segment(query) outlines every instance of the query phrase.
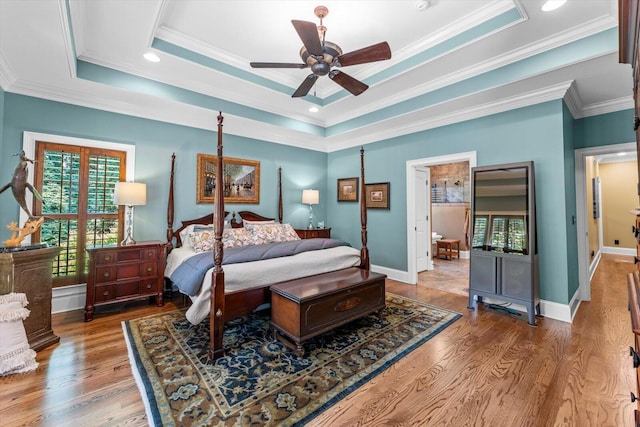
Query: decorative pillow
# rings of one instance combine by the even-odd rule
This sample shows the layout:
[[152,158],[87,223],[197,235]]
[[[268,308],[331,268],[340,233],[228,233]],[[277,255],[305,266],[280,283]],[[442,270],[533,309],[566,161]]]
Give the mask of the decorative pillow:
[[265,242],[255,238],[246,228],[233,228],[231,229],[225,229],[223,233],[222,241],[225,248],[232,247],[237,247],[260,244],[266,243]]
[[11,293],[4,295],[0,295],[0,375],[5,375],[30,371],[36,369],[38,365],[35,359],[37,354],[30,348],[24,327],[23,322],[29,315],[30,311],[24,307],[28,304],[25,293]]
[[290,241],[301,240],[290,224],[281,224],[273,223],[275,224],[255,225],[247,225],[245,228],[259,240],[261,240],[265,243],[283,242]]
[[210,251],[213,250],[214,240],[215,235],[213,228],[204,227],[197,231],[195,230],[189,234],[189,239],[190,245],[194,250],[196,252]]

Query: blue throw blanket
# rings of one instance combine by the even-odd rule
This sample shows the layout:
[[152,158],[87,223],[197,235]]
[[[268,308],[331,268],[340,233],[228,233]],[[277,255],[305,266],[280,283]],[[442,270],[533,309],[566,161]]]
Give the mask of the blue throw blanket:
[[[334,239],[318,239],[305,239],[287,242],[272,243],[224,249],[222,265],[229,264],[242,263],[294,255],[299,253],[341,246],[351,246],[346,242]],[[212,251],[199,253],[187,259],[171,274],[170,279],[181,292],[190,296],[196,295],[199,291],[205,275],[208,270],[214,266]]]

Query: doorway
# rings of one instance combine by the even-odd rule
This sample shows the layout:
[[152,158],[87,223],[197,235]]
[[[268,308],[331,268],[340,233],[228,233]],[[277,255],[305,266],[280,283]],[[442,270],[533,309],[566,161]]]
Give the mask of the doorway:
[[[440,156],[410,160],[406,161],[407,197],[407,282],[413,284],[418,284],[418,245],[424,243],[418,241],[418,217],[424,214],[425,206],[431,206],[431,191],[426,191],[424,195],[426,199],[425,204],[421,203],[423,195],[424,187],[418,184],[421,171],[432,166],[467,161],[469,164],[469,168],[475,167],[477,163],[477,155],[476,151],[473,151]],[[426,247],[432,249],[430,219],[427,215],[426,230]],[[432,262],[428,264],[432,267]]]
[[589,240],[588,236],[587,213],[592,210],[587,205],[587,162],[589,157],[607,155],[624,152],[636,152],[636,143],[625,143],[623,144],[618,144],[580,149],[575,150],[575,169],[576,191],[576,222],[578,258],[578,278],[579,282],[578,295],[578,299],[585,301],[591,301],[591,288],[590,281],[593,271],[597,265],[592,266],[590,261]]

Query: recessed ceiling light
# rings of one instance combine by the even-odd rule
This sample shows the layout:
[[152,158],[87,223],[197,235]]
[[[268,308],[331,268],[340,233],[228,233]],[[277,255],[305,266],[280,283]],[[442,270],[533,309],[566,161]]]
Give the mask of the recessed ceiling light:
[[625,152],[621,152],[616,154],[619,156],[624,156],[628,154]]
[[429,8],[430,4],[430,0],[417,0],[416,3],[416,9],[419,11],[424,11]]
[[315,106],[313,106],[309,108],[309,111],[313,113],[318,112],[319,110],[319,108]]
[[143,55],[143,56],[147,61],[156,63],[160,61],[160,59],[155,53],[151,52],[148,52]]
[[548,0],[542,5],[541,9],[542,11],[547,12],[557,9],[563,5],[568,0]]

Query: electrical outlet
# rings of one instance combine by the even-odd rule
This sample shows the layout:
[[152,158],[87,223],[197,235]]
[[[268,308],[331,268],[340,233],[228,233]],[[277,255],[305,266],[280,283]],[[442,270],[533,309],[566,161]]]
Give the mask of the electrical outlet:
[[591,257],[592,259],[595,255],[595,251],[592,250],[591,253]]
[[617,245],[619,245],[620,244],[618,239],[616,239],[615,241],[614,239],[614,244]]

